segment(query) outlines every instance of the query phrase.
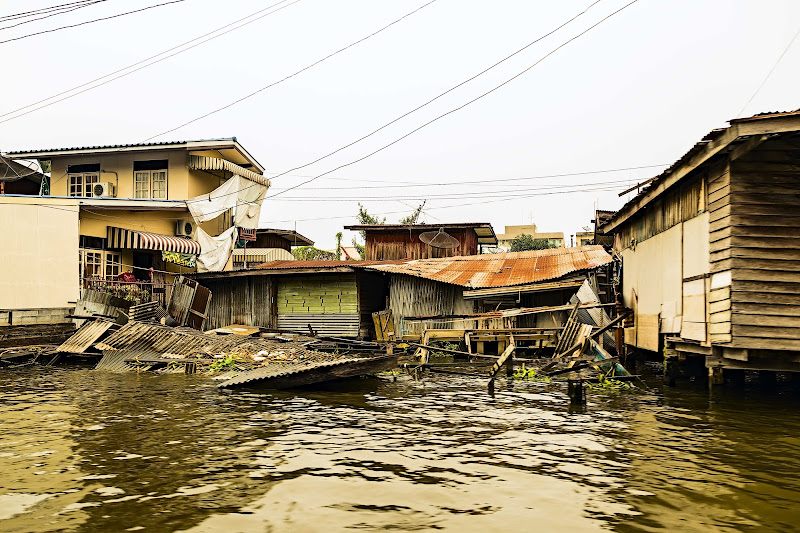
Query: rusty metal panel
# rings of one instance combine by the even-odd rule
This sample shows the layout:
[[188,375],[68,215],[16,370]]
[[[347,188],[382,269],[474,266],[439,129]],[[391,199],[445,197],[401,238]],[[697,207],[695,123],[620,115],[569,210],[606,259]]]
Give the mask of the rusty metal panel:
[[57,348],[57,351],[62,352],[79,354],[83,353],[107,332],[115,323],[106,320],[98,319],[99,320],[88,321],[73,335]]
[[612,262],[611,256],[599,245],[570,248],[560,248],[543,250],[433,259],[427,259],[388,264],[364,265],[366,269],[413,276],[473,288],[506,287],[540,282],[559,278],[573,272],[595,268]]

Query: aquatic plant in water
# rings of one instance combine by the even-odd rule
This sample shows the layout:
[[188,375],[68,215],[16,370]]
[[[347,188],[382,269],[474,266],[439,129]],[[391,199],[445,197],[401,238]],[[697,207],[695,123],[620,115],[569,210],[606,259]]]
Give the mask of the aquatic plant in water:
[[611,368],[608,372],[599,374],[597,383],[593,383],[588,381],[586,383],[589,389],[595,391],[621,391],[634,389],[633,384],[616,379],[612,376],[614,368]]
[[209,367],[209,372],[211,373],[224,371],[233,369],[235,364],[235,360],[232,356],[228,356],[224,358],[214,361]]
[[516,370],[513,375],[513,379],[520,380],[538,381],[543,382],[548,382],[551,380],[550,377],[540,374],[538,374],[535,368],[526,368],[524,362],[521,367]]

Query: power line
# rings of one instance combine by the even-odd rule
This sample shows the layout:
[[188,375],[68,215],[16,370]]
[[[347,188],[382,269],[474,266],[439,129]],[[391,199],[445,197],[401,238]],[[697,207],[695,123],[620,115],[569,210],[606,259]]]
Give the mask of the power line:
[[[379,185],[347,187],[314,187],[304,188],[304,190],[347,190],[368,189],[413,188],[414,186],[425,187],[447,186],[460,185],[476,185],[495,186],[496,183],[501,182],[533,180],[549,178],[577,176],[645,169],[663,167],[667,166],[667,164],[662,164],[658,165],[649,165],[614,169],[543,175],[508,178],[486,178],[478,180],[424,183],[414,182],[406,182],[402,185]],[[397,183],[396,179],[388,182],[391,183]],[[376,180],[363,180],[373,182]]]
[[[480,72],[452,87],[424,103],[350,143],[303,165],[288,170],[273,177],[273,179],[286,175],[291,172],[310,166],[327,158],[366,139],[415,112],[464,85],[477,78],[540,41],[551,35],[584,14],[602,0],[595,0],[594,2],[573,17],[549,32],[530,42],[518,50],[496,62]],[[267,86],[240,99],[209,113],[196,118],[180,126],[149,138],[149,140],[178,129],[229,107],[270,87]]]
[[0,31],[23,25],[31,22],[35,22],[41,20],[54,16],[63,14],[90,6],[99,3],[104,2],[108,0],[88,0],[78,5],[56,11],[37,18],[30,19],[0,28]]
[[[300,1],[296,0],[275,10],[257,17],[231,29],[176,52],[149,63],[146,62],[183,47],[189,44],[219,32],[224,29],[269,10],[278,5],[283,4],[290,0],[282,0],[278,2],[209,32],[124,67],[84,83],[29,104],[1,114],[0,117],[11,115],[72,92],[83,87],[92,86],[36,108],[1,121],[3,123],[26,115],[99,87],[170,58],[241,28]],[[123,74],[96,85],[92,84],[123,72]],[[148,63],[138,68],[124,73],[125,71],[144,63]]]
[[131,11],[121,13],[110,16],[74,24],[41,31],[0,41],[1,44],[24,39],[39,35],[90,24],[97,22],[116,18],[156,8],[172,4],[184,2],[186,0],[173,0],[162,3]]
[[560,49],[584,35],[604,22],[638,1],[639,0],[633,0],[629,3],[608,15],[589,27],[566,41],[549,52],[537,61],[520,72],[498,85],[461,105],[446,112],[425,123],[391,142],[371,152],[364,156],[350,162],[338,166],[333,169],[318,175],[310,179],[288,188],[266,198],[272,198],[291,190],[295,189],[333,172],[362,161],[390,147],[435,122],[466,107],[490,94],[491,94],[523,75]]
[[776,68],[797,38],[800,33],[800,28],[798,30],[780,55],[766,76],[747,102],[742,108],[738,114],[736,118],[741,117],[742,114],[747,107],[753,100],[758,93],[763,87],[774,72]]
[[91,2],[96,0],[79,0],[81,1],[72,2],[25,12],[21,12],[16,14],[0,16],[0,22],[22,18],[26,18],[49,12],[56,10],[62,10],[77,4],[83,4]]
[[145,139],[145,142],[174,131],[231,107],[264,91],[298,75],[303,72],[335,56],[344,51],[365,41],[378,34],[437,1],[438,0],[431,0],[418,8],[404,15],[396,20],[368,35],[338,50],[279,80],[269,84],[254,91],[225,105],[188,121],[178,126],[162,132]]

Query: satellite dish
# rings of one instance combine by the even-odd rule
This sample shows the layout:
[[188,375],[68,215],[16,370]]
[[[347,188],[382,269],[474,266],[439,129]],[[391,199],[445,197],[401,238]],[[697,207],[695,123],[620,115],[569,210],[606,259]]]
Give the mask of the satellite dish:
[[593,229],[589,226],[583,226],[582,229],[586,232],[591,232],[592,230]]
[[459,240],[445,232],[441,228],[436,232],[433,231],[420,234],[420,240],[426,244],[439,249],[452,249],[458,247],[460,244]]

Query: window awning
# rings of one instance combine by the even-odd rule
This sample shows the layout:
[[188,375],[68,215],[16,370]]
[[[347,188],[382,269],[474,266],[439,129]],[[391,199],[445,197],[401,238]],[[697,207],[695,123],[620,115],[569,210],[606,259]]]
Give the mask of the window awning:
[[108,226],[107,230],[108,244],[108,248],[168,251],[190,254],[201,254],[200,244],[196,241],[184,238],[153,233],[126,229]]
[[190,155],[188,157],[187,168],[198,170],[223,170],[260,184],[269,187],[271,182],[262,175],[240,166],[225,159],[207,156]]

